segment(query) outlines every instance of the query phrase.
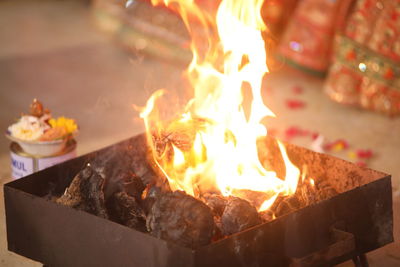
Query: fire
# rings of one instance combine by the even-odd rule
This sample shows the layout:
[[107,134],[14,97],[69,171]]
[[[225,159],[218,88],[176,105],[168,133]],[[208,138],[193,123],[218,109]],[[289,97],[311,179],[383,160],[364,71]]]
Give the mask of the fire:
[[[256,142],[258,138],[267,135],[267,128],[259,122],[265,117],[275,115],[264,104],[261,93],[263,76],[268,72],[265,45],[261,33],[267,29],[260,15],[262,0],[222,0],[215,17],[199,8],[193,0],[152,0],[153,5],[163,3],[179,12],[192,37],[192,45],[193,59],[185,74],[193,93],[193,98],[187,103],[183,112],[172,120],[163,120],[158,107],[166,91],[161,90],[156,92],[151,96],[140,115],[144,119],[149,143],[153,146],[153,154],[155,161],[168,179],[172,190],[182,190],[198,198],[204,192],[217,191],[224,195],[237,195],[240,190],[247,190],[265,193],[264,202],[257,208],[261,211],[268,209],[273,203],[279,194],[293,194],[296,190],[300,172],[290,161],[282,144],[278,143],[286,166],[286,177],[277,177],[276,173],[265,169],[259,161]],[[204,32],[200,33],[192,30],[193,20],[202,25]],[[247,111],[244,106],[246,93],[252,98]]]

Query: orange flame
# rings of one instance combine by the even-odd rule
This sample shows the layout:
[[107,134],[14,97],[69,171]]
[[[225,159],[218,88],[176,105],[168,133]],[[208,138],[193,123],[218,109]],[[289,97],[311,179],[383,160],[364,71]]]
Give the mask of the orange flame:
[[[300,172],[290,161],[282,144],[278,143],[286,166],[286,176],[284,180],[277,177],[275,172],[265,170],[258,158],[256,142],[258,138],[267,134],[267,129],[259,122],[266,116],[275,116],[264,104],[261,94],[263,76],[268,70],[266,63],[266,52],[262,32],[267,29],[259,13],[264,0],[221,0],[215,19],[210,14],[201,10],[193,0],[152,0],[153,4],[163,3],[179,12],[192,37],[191,47],[193,54],[193,59],[186,72],[186,76],[193,90],[193,98],[187,103],[184,113],[174,120],[166,122],[161,119],[157,105],[165,91],[158,91],[154,93],[141,113],[145,123],[149,142],[153,145],[153,153],[155,160],[168,179],[173,190],[183,190],[196,197],[203,191],[217,190],[224,195],[234,195],[241,190],[265,192],[265,201],[258,207],[260,211],[268,209],[273,203],[279,194],[293,194],[296,190]],[[245,113],[243,88],[249,88],[252,98],[249,112]],[[193,18],[200,23],[204,32],[193,31]]]

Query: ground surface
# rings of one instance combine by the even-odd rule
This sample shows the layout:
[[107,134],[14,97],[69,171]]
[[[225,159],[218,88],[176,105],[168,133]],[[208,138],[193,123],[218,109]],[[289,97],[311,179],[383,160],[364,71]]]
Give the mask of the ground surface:
[[[64,115],[76,118],[80,125],[80,133],[78,139],[78,154],[83,154],[100,148],[136,134],[143,131],[143,126],[131,104],[143,105],[151,92],[162,87],[180,88],[180,68],[160,61],[126,53],[117,46],[108,37],[97,31],[91,21],[88,7],[85,3],[72,1],[43,1],[0,1],[0,129],[4,130],[27,106],[34,97],[41,99],[57,115]],[[291,125],[319,133],[327,140],[345,139],[355,149],[372,149],[376,156],[367,163],[369,167],[392,174],[393,180],[395,225],[394,233],[396,241],[400,241],[400,163],[400,118],[391,119],[380,115],[352,108],[344,107],[330,101],[322,92],[323,81],[285,68],[271,75],[266,80],[265,93],[267,105],[276,113],[277,118],[268,121],[279,137]],[[42,265],[7,251],[4,214],[4,203],[1,189],[0,199],[0,266],[40,266]],[[398,242],[368,254],[370,266],[400,266],[400,246]],[[4,138],[0,138],[0,184],[10,181],[9,142]],[[285,102],[288,98],[305,101],[306,107],[295,110],[288,108]],[[301,138],[296,137],[289,141],[305,146],[310,146],[311,141],[305,137]],[[296,86],[302,88],[302,94],[295,94],[292,89]],[[335,154],[347,159],[347,152],[343,151]],[[342,266],[352,266],[348,262]]]

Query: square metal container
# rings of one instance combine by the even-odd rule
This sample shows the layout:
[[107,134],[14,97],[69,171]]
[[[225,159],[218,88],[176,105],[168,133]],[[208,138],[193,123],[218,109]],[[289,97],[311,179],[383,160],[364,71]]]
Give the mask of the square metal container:
[[[316,179],[328,179],[330,183],[340,193],[333,197],[280,217],[270,222],[262,224],[194,250],[176,245],[91,214],[57,204],[44,197],[55,187],[57,192],[63,192],[73,178],[89,160],[115,146],[131,146],[133,150],[143,145],[143,134],[117,144],[68,161],[9,183],[4,186],[8,249],[16,253],[51,266],[108,266],[166,266],[183,267],[197,266],[301,266],[337,263],[378,248],[393,241],[393,224],[391,176],[386,174],[356,165],[328,155],[316,153],[287,143],[286,147],[290,158],[298,167],[307,164],[310,176]],[[332,241],[332,230],[333,226],[351,234],[352,238]]]

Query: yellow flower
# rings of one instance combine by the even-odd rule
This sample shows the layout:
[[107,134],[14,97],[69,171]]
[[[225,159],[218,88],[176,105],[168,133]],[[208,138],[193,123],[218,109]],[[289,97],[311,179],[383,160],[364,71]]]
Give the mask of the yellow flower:
[[353,160],[357,158],[357,154],[353,151],[351,151],[348,153],[348,157]]
[[71,134],[75,132],[76,131],[78,127],[75,121],[75,120],[62,116],[55,119],[53,119],[53,118],[49,120],[49,124],[50,124],[52,128],[60,127],[65,129],[67,133],[67,134]]

